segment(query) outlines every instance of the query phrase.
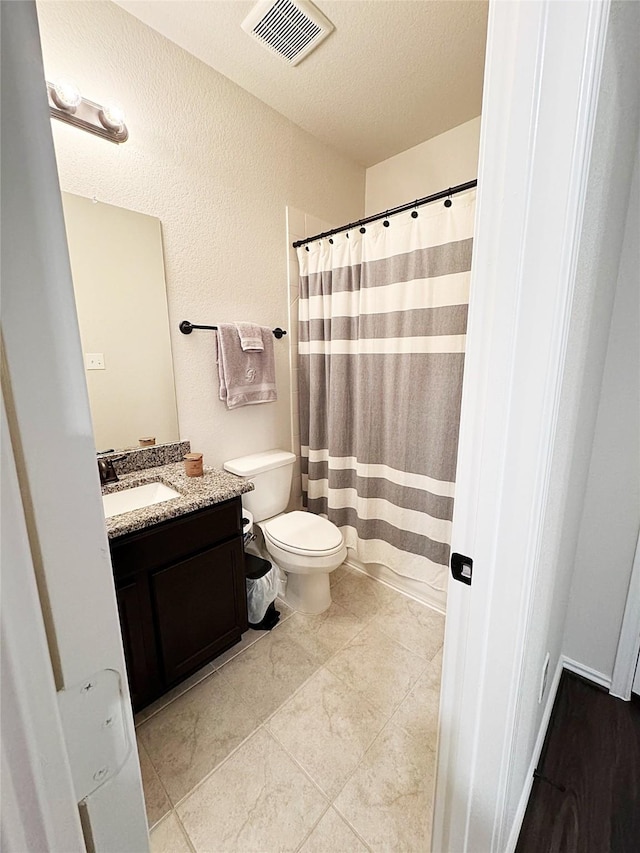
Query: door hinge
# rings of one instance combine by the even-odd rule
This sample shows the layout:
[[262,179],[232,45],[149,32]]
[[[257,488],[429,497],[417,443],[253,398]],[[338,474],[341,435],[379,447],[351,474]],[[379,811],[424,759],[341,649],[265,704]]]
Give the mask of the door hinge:
[[127,760],[132,748],[127,731],[126,714],[119,672],[106,668],[92,675],[73,687],[58,691],[57,696],[77,801],[81,801],[118,773]]

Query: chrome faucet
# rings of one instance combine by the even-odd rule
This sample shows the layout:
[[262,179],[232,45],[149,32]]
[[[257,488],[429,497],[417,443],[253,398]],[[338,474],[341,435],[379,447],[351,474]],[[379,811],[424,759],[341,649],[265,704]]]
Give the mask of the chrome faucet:
[[113,463],[121,460],[125,458],[123,455],[118,457],[100,458],[97,461],[101,485],[118,482],[119,479],[114,467]]

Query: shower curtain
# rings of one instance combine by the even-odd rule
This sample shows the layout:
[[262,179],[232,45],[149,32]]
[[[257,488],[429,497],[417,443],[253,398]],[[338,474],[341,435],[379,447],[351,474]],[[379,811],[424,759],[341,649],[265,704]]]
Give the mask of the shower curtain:
[[360,562],[380,564],[400,574],[422,581],[438,591],[445,591],[450,545],[476,192],[454,197],[451,208],[438,203],[367,225],[364,233],[358,228],[298,248],[300,275],[299,324],[299,402],[303,500],[310,511],[326,516],[342,530],[345,540]]

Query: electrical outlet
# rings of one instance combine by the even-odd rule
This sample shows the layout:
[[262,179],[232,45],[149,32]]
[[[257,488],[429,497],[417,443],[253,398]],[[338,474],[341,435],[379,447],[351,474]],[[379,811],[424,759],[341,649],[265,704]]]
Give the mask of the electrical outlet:
[[85,364],[86,370],[105,370],[104,354],[102,353],[85,353]]
[[542,669],[538,701],[539,705],[542,702],[546,687],[550,658],[550,654],[551,653],[547,652],[543,665]]

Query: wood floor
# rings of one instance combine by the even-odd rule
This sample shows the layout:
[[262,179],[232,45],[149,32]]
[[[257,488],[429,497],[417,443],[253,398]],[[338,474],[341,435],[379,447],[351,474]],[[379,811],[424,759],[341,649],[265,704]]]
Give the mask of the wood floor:
[[563,674],[515,853],[638,853],[640,849],[640,701],[625,702],[612,697],[603,689],[565,670]]

